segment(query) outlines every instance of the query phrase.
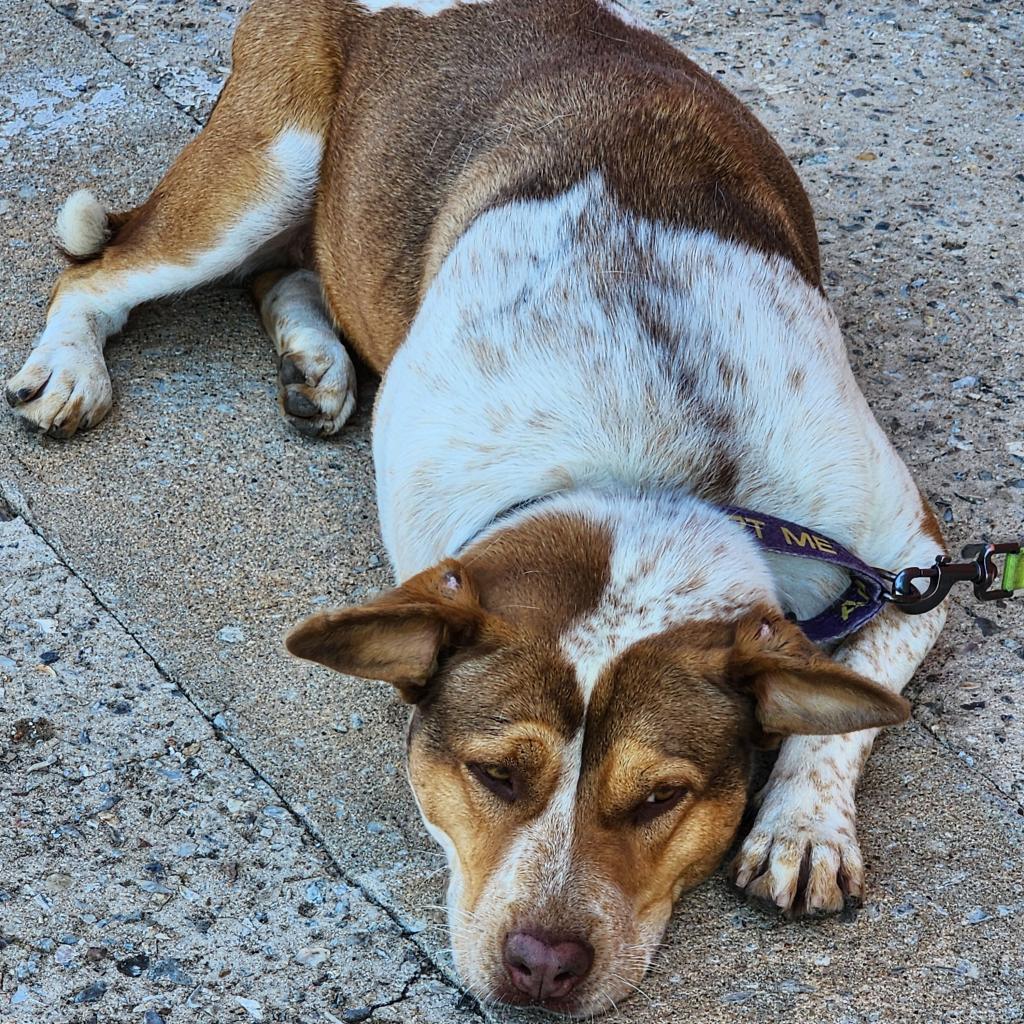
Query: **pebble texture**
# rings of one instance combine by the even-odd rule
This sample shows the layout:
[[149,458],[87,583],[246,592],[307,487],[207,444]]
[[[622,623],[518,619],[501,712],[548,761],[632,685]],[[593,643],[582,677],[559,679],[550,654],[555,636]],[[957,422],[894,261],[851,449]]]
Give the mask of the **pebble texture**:
[[86,586],[19,517],[0,525],[0,779],[0,848],[5,866],[0,885],[0,1019],[47,1024],[90,1019],[89,1009],[101,1020],[177,1024],[204,1019],[306,1022],[365,1020],[442,1021],[478,1019],[472,1008],[457,1009],[459,997],[392,918],[341,875],[329,856],[282,802],[281,794],[247,766],[129,634],[97,602]]
[[[279,638],[310,609],[359,600],[388,583],[376,530],[368,431],[373,382],[362,378],[359,412],[338,440],[314,442],[293,434],[276,412],[273,359],[244,291],[223,287],[138,312],[109,350],[115,409],[99,429],[65,444],[35,437],[0,415],[0,486],[21,521],[5,524],[0,556],[19,570],[0,577],[18,598],[0,632],[4,812],[1,827],[19,832],[12,872],[0,879],[0,1019],[29,1020],[198,1020],[194,997],[219,1020],[333,1020],[402,997],[369,1019],[473,1019],[444,985],[443,862],[420,826],[401,769],[404,714],[387,689],[289,662]],[[1018,260],[1024,213],[1024,75],[1018,53],[1024,15],[1011,4],[900,3],[869,13],[852,4],[701,3],[632,3],[637,14],[720,76],[761,116],[797,165],[817,210],[827,288],[845,328],[856,373],[874,409],[942,515],[951,545],[1024,532],[1024,285]],[[957,601],[942,641],[911,685],[915,721],[881,741],[859,799],[869,890],[864,909],[843,919],[792,925],[742,903],[719,878],[682,902],[656,970],[621,1015],[628,1021],[962,1021],[1019,1020],[1024,988],[1019,950],[1024,933],[1021,832],[1024,803],[1024,727],[1017,684],[1024,669],[1024,613],[1019,606]],[[140,201],[208,110],[224,67],[236,5],[210,2],[57,5],[11,0],[0,45],[0,290],[0,377],[15,371],[36,332],[59,261],[48,243],[54,209],[71,189],[88,184],[117,206]],[[305,914],[299,878],[347,889],[351,915]],[[374,926],[371,957],[345,959]],[[142,954],[149,959],[135,979],[116,963]],[[124,845],[115,848],[100,815],[113,815]],[[35,727],[16,723],[41,718],[58,725],[49,739]],[[212,914],[211,938],[187,916]],[[169,959],[194,985],[173,984]],[[51,894],[51,875],[72,880]],[[67,825],[83,838],[53,836]],[[62,934],[81,939],[60,952]]]

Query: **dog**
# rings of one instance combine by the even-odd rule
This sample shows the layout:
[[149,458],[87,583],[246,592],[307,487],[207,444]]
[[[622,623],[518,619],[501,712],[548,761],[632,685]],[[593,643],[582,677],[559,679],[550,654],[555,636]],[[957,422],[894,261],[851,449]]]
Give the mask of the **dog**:
[[754,823],[731,864],[737,887],[790,913],[835,911],[861,892],[864,872],[855,829],[854,788],[877,731],[909,715],[900,693],[942,629],[943,610],[911,618],[890,607],[830,652],[813,644],[792,619],[815,614],[844,589],[837,566],[765,551],[735,505],[802,523],[882,568],[929,563],[945,546],[935,518],[859,392],[822,285],[813,212],[795,171],[763,127],[723,86],[607,0],[256,0],[236,30],[232,73],[207,124],[138,209],[110,214],[89,191],[72,194],[57,217],[57,239],[72,261],[55,286],[44,330],[6,394],[22,419],[58,437],[98,424],[112,404],[103,348],[134,306],[230,274],[253,275],[253,292],[279,359],[280,407],[295,428],[316,436],[339,431],[355,405],[355,373],[346,345],[382,377],[372,431],[382,534],[399,585],[364,605],[312,616],[287,637],[291,653],[347,674],[391,683],[411,705],[408,774],[427,828],[449,857],[449,923],[458,970],[478,997],[589,1016],[626,997],[647,970],[678,896],[713,874],[734,841],[748,798],[754,750],[781,745]]

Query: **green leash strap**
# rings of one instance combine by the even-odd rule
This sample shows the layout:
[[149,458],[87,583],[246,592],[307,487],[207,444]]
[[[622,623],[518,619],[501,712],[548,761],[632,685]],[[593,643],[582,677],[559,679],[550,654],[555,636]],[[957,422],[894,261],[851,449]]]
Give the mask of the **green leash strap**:
[[1008,591],[1015,591],[1024,589],[1024,553],[1006,554],[1001,583],[1001,589]]

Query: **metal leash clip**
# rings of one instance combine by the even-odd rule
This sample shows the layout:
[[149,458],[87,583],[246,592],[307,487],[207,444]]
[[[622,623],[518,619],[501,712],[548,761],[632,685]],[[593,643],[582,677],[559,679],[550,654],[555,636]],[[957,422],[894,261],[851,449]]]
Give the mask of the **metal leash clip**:
[[[976,599],[984,601],[1012,598],[1016,590],[1024,589],[1024,560],[1021,541],[996,544],[974,544],[963,547],[961,555],[970,561],[954,562],[947,556],[938,557],[934,565],[928,568],[908,567],[896,574],[885,574],[891,582],[891,592],[883,594],[883,599],[892,603],[907,614],[920,614],[930,611],[945,599],[954,584],[965,582],[973,584]],[[995,560],[996,555],[1006,555],[1000,589],[991,589],[999,576],[999,568]],[[913,581],[925,578],[931,582],[923,593],[914,586]]]

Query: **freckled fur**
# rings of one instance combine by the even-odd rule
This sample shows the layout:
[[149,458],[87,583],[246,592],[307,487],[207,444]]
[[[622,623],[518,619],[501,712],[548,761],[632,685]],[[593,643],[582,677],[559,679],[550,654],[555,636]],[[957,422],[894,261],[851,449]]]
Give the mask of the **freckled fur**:
[[[378,398],[374,447],[383,536],[400,578],[452,552],[501,509],[548,490],[616,485],[680,489],[721,502],[732,501],[806,522],[879,564],[891,564],[897,553],[886,539],[914,536],[921,508],[913,482],[870,414],[852,379],[837,321],[825,300],[788,263],[724,243],[712,235],[655,227],[619,209],[601,180],[593,177],[553,201],[516,203],[483,215],[463,236],[438,274],[401,349],[391,363]],[[836,589],[840,575],[831,567],[802,563],[794,576],[784,568],[789,559],[772,556],[787,606],[802,615]],[[651,337],[637,313],[637,299],[645,295],[662,309],[675,347]],[[481,373],[473,355],[480,336],[504,356],[502,374]],[[723,390],[720,365],[759,381],[759,388]],[[445,487],[426,490],[415,469],[429,458]],[[482,436],[477,427],[500,405],[500,427]],[[810,383],[797,393],[786,378],[796,364]],[[601,299],[610,275],[618,281],[615,305]],[[442,363],[451,369],[441,381],[431,369]],[[645,250],[647,263],[632,262],[631,251]],[[595,225],[580,236],[581,219]]]

